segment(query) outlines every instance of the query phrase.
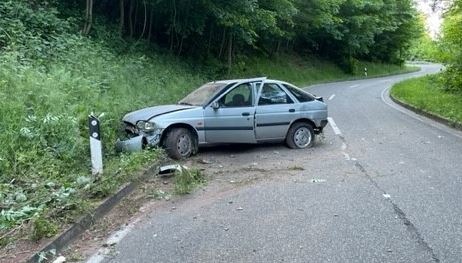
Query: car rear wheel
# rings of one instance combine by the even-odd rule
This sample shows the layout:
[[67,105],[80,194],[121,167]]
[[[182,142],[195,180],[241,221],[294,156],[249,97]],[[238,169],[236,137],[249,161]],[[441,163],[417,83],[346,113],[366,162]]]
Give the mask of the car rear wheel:
[[164,142],[164,146],[168,155],[174,159],[184,159],[190,157],[194,153],[195,145],[195,140],[193,136],[189,130],[185,128],[175,128],[168,133],[166,138]]
[[309,124],[307,123],[303,123],[299,122],[292,125],[287,134],[286,140],[286,144],[287,144],[289,148],[296,149],[301,149],[313,147],[315,136],[313,127]]

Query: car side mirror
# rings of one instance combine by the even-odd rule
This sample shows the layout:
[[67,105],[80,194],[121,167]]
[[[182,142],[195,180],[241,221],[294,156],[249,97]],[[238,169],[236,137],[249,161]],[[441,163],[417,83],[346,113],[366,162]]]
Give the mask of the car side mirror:
[[216,101],[212,103],[211,106],[214,110],[218,110],[220,107],[219,103]]

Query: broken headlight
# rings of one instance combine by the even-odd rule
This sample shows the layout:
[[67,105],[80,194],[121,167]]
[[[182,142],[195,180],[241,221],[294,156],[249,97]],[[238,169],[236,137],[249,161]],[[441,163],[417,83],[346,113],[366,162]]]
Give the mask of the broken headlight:
[[138,122],[137,123],[137,128],[142,131],[145,132],[151,132],[157,129],[155,123],[144,121],[140,121]]

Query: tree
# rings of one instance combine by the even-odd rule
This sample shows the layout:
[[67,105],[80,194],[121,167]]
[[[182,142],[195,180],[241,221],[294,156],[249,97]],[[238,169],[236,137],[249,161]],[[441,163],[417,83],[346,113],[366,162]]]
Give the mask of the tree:
[[455,92],[462,92],[462,0],[455,0],[453,4],[447,13],[444,20],[443,28],[442,49],[443,47],[442,55],[447,65],[443,78],[445,89]]

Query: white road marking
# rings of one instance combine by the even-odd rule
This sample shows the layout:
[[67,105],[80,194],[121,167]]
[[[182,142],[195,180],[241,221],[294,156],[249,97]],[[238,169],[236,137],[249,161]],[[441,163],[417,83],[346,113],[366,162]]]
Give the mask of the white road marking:
[[118,243],[133,229],[135,225],[139,220],[139,218],[124,228],[114,233],[107,239],[105,243],[106,247],[99,249],[97,253],[91,256],[86,262],[87,263],[99,263],[105,260],[106,256],[110,254],[112,252],[111,248]]
[[333,98],[337,95],[333,94],[328,98],[329,101],[333,99]]
[[359,84],[355,84],[357,85],[352,85],[348,87],[350,88],[356,88],[360,86]]
[[341,136],[342,136],[342,133],[338,127],[333,119],[334,118],[328,117],[328,121],[333,130],[336,135]]

